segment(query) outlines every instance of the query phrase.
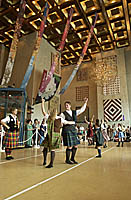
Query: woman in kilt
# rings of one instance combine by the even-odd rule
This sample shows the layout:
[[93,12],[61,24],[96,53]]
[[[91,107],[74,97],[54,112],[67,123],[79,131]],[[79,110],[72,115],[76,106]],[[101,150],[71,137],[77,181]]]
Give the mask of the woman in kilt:
[[[75,162],[75,157],[77,149],[77,145],[81,143],[80,142],[78,139],[77,135],[77,131],[75,125],[66,125],[64,124],[62,129],[62,133],[63,141],[64,146],[67,146],[66,151],[66,161],[64,161],[68,164],[77,164],[76,160]],[[64,120],[71,121],[75,121],[76,123],[76,117],[85,111],[87,105],[88,99],[89,98],[85,98],[84,100],[85,102],[81,109],[77,110],[71,110],[71,103],[67,101],[65,103],[65,111],[60,115]],[[71,159],[70,160],[70,155],[71,151],[72,153]]]
[[6,160],[10,160],[15,158],[11,156],[11,153],[12,149],[17,147],[18,145],[18,135],[19,137],[18,130],[18,124],[17,113],[18,111],[16,107],[13,107],[11,110],[11,114],[5,118],[1,120],[1,124],[7,129],[5,136],[5,144],[4,144],[5,146]]
[[47,133],[46,137],[41,145],[43,145],[44,146],[43,153],[44,160],[43,165],[47,165],[46,164],[48,149],[51,154],[51,157],[49,165],[46,166],[46,168],[51,168],[53,167],[53,163],[55,158],[55,149],[59,148],[61,143],[61,130],[62,124],[75,124],[75,122],[71,121],[68,122],[68,121],[61,119],[61,117],[59,116],[57,116],[57,110],[55,109],[48,114],[45,112],[44,103],[44,99],[42,99],[42,111],[45,118],[46,116],[47,122]]

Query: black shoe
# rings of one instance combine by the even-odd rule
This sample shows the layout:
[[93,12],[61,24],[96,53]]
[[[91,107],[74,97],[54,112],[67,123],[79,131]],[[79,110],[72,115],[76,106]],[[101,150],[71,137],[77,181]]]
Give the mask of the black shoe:
[[14,157],[10,156],[10,159],[14,159]]
[[52,168],[54,166],[52,164],[48,164],[50,165],[46,166],[46,168]]
[[71,159],[71,160],[74,164],[78,164],[78,162],[74,160]]
[[43,165],[46,165],[46,162],[44,160]]
[[6,157],[6,160],[11,160],[11,157]]
[[96,158],[101,158],[102,156],[101,155],[97,155]]
[[120,147],[120,145],[115,146],[118,147]]
[[65,163],[69,164],[73,164],[74,163],[69,160],[66,160]]

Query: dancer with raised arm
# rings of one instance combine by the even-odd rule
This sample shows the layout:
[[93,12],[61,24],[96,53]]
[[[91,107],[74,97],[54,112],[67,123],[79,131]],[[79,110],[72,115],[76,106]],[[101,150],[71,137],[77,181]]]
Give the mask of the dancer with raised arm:
[[41,106],[42,112],[44,116],[47,120],[47,134],[45,139],[42,144],[44,145],[43,154],[44,160],[43,165],[46,165],[47,155],[48,149],[51,153],[51,159],[49,165],[46,166],[46,168],[51,168],[53,167],[53,163],[55,158],[55,149],[56,149],[60,147],[61,139],[61,130],[62,124],[67,125],[65,124],[72,125],[76,123],[73,121],[69,121],[65,120],[59,116],[57,114],[57,109],[54,109],[47,114],[47,112],[45,110],[44,102],[45,102],[43,98]]
[[[75,157],[77,149],[77,145],[81,143],[80,142],[78,139],[77,135],[77,131],[75,125],[70,125],[66,124],[66,125],[64,124],[62,129],[63,143],[65,147],[66,145],[66,161],[64,161],[68,164],[75,164],[79,163],[75,160]],[[88,102],[88,98],[85,98],[84,101],[85,101],[83,106],[78,110],[71,110],[71,103],[68,101],[65,102],[65,111],[60,115],[63,119],[68,121],[72,121],[76,122],[76,117],[82,113],[86,110],[87,102]],[[70,155],[71,151],[72,153],[71,159],[70,160]]]

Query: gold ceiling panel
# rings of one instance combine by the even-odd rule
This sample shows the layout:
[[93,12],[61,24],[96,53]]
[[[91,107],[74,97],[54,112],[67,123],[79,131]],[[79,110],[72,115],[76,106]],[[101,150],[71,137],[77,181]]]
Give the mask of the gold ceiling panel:
[[8,41],[10,41],[2,35],[0,33],[0,43],[4,43]]
[[114,34],[116,40],[127,39],[127,31],[121,31]]
[[106,44],[102,46],[103,51],[113,50],[114,49],[113,44]]
[[55,0],[55,2],[59,5],[60,5],[67,2],[72,2],[72,0]]
[[[96,24],[98,24],[98,25],[104,22],[105,22],[105,20],[102,14],[103,13],[98,13],[98,16]],[[95,15],[92,15],[88,17],[90,23],[92,24],[92,20]]]
[[95,31],[96,35],[101,36],[99,35],[104,35],[108,34],[108,29],[106,25],[104,24],[105,25],[96,26],[98,27],[94,28],[94,33]]
[[[17,4],[20,0],[6,0],[10,5],[14,5]],[[4,0],[5,1],[5,0]]]
[[25,15],[24,13],[24,18],[28,18],[35,15],[35,11],[34,13],[33,10],[28,6],[30,5],[26,4]]
[[14,30],[10,30],[10,31],[4,33],[7,35],[8,35],[8,37],[12,39],[13,38]]
[[[67,6],[69,7],[63,8],[61,10],[67,19],[69,11],[71,7],[71,6]],[[76,16],[80,16],[79,11],[78,13],[77,9],[74,4],[72,5],[73,9],[74,9],[73,13],[73,17]]]
[[75,58],[74,54],[70,52],[66,52],[68,53],[64,54],[64,56],[66,59],[70,59]]
[[106,43],[110,43],[111,41],[110,35],[104,35],[98,38],[99,41],[102,45]]
[[29,23],[37,30],[39,30],[41,22],[41,18],[39,18],[34,20],[30,22]]
[[131,15],[131,3],[128,3],[128,6],[129,10],[128,8],[129,12],[129,15]]
[[77,31],[81,29],[86,28],[86,26],[83,19],[77,19],[79,20],[72,21],[71,24],[75,31]]
[[109,20],[114,20],[115,18],[115,20],[119,18],[124,17],[123,10],[122,6],[120,6],[107,10],[107,12]]
[[129,45],[129,41],[128,40],[125,40],[117,42],[117,47],[124,47]]
[[84,0],[80,2],[80,3],[82,7],[86,14],[87,13],[88,13],[92,11],[96,11],[96,10],[100,9],[98,2],[95,0]]
[[88,51],[92,54],[99,53],[100,52],[99,47],[95,46],[93,46],[89,48]]
[[79,43],[75,43],[71,45],[69,45],[72,50],[75,51],[79,49],[81,49],[81,45]]
[[[39,0],[33,0],[32,3],[37,9],[37,10],[42,11],[44,7],[46,1],[44,0],[43,1]],[[52,6],[49,2],[48,0],[49,8],[52,8]]]
[[48,20],[50,24],[54,24],[62,21],[62,20],[58,14],[57,12],[52,12],[54,13],[49,14],[47,18],[47,20]]
[[111,23],[111,26],[114,32],[117,31],[122,30],[120,29],[125,29],[126,27],[125,20],[121,20],[117,21],[113,23]]
[[83,40],[87,38],[88,36],[89,31],[87,30],[83,31],[82,31],[76,34],[80,37],[79,38]]
[[106,7],[109,6],[113,6],[113,4],[120,3],[122,1],[120,0],[103,0]]

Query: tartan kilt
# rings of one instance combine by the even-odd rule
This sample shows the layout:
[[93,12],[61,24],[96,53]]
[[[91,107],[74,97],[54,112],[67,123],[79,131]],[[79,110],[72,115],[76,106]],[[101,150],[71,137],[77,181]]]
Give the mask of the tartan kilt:
[[49,148],[49,151],[59,148],[61,143],[61,137],[60,133],[56,132],[51,133],[53,134],[49,134],[47,133],[46,137],[42,143],[41,145],[45,147],[45,148]]
[[69,131],[65,132],[62,134],[63,138],[63,142],[64,146],[71,146],[69,147],[75,146],[79,144],[80,144],[80,142],[77,135],[77,132],[75,131],[67,130]]
[[13,132],[6,132],[5,137],[4,144],[5,148],[11,148],[12,149],[17,147],[18,146],[19,134],[19,133],[15,131]]

